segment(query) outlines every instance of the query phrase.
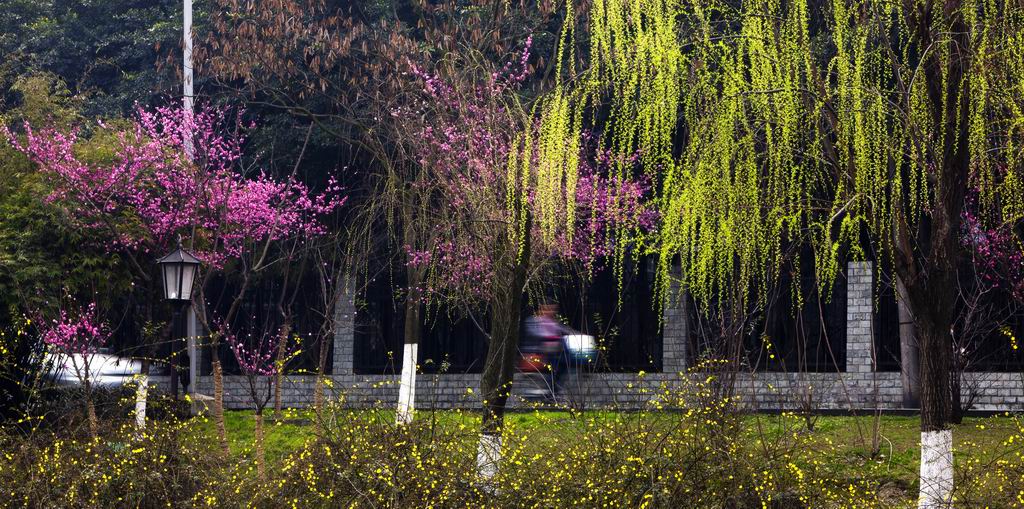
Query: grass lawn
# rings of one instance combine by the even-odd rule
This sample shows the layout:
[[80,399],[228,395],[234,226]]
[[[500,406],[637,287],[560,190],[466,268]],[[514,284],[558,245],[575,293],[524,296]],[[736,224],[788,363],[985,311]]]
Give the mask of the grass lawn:
[[[879,423],[879,454],[871,458],[872,427],[875,419],[871,417],[820,417],[809,441],[826,457],[837,464],[845,466],[851,477],[871,478],[886,482],[892,482],[903,488],[916,488],[919,465],[920,422],[917,416],[882,416]],[[984,465],[1005,454],[1008,449],[1002,445],[1005,440],[1018,431],[1017,422],[1005,415],[985,418],[967,418],[954,429],[954,457],[958,468],[967,464],[968,460]]]
[[[879,452],[871,455],[873,430],[877,420],[871,416],[823,416],[817,419],[813,433],[801,428],[801,419],[768,415],[752,415],[744,418],[745,433],[752,441],[762,436],[769,441],[781,438],[796,432],[804,439],[801,446],[813,449],[818,460],[829,463],[847,478],[873,479],[902,493],[911,493],[916,490],[919,456],[919,418],[915,416],[883,416],[877,421]],[[971,464],[982,466],[1011,450],[1003,442],[1018,430],[1017,420],[1001,415],[984,418],[968,418],[954,430],[955,454],[958,468]],[[306,411],[286,410],[281,419],[275,419],[270,411],[266,417],[266,449],[269,462],[279,462],[313,436],[312,416]],[[513,413],[506,416],[506,423],[522,432],[534,434],[542,441],[545,434],[560,432],[552,423],[572,424],[572,417],[567,412],[539,412]],[[251,411],[232,411],[226,413],[226,425],[232,455],[251,455],[254,426]],[[460,426],[465,428],[470,441],[479,422],[479,414],[454,410],[418,414],[417,419],[435,419],[439,426]],[[198,428],[213,439],[215,430],[212,420],[207,420]],[[374,410],[375,417],[390,422],[393,416],[391,412]],[[674,413],[644,414],[647,419],[657,415],[668,423],[672,421]],[[616,418],[615,413],[591,414],[587,417]],[[350,412],[370,412],[362,409]],[[630,418],[629,414],[622,414],[622,418]]]

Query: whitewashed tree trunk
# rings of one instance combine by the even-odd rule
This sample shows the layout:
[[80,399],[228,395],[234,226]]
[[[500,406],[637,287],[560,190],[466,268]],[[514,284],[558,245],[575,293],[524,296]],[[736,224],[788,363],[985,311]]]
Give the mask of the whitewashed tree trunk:
[[921,448],[919,509],[942,509],[953,508],[951,500],[954,480],[953,458],[952,451],[952,430],[947,430],[921,432]]
[[477,472],[480,479],[485,482],[490,482],[498,472],[502,456],[501,446],[502,444],[502,438],[500,434],[485,433],[481,433],[478,446],[477,465]]
[[402,369],[400,381],[399,396],[398,405],[396,415],[396,422],[400,425],[406,425],[412,423],[415,406],[415,396],[416,372],[418,347],[418,343],[406,343],[404,347]]
[[139,430],[144,430],[146,426],[146,417],[148,394],[148,375],[143,374],[139,376],[136,390],[135,413],[135,418],[136,428]]

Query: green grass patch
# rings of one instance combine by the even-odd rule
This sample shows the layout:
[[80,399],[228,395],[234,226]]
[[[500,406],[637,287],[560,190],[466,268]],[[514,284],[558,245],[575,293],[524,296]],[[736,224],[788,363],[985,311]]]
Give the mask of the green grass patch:
[[[744,435],[750,440],[777,440],[789,433],[799,433],[815,459],[831,464],[843,477],[891,482],[908,490],[916,489],[919,460],[920,420],[915,416],[881,416],[878,420],[877,451],[872,452],[875,416],[821,416],[816,422],[814,431],[807,431],[797,417],[764,414],[743,417]],[[998,415],[984,418],[968,418],[954,428],[955,456],[958,466],[971,463],[986,464],[1000,458],[1006,438],[1019,431],[1012,417]],[[667,427],[679,419],[675,413],[589,412],[575,415],[559,411],[535,411],[507,414],[506,425],[535,438],[538,448],[543,448],[546,437],[565,432],[574,421],[599,422],[603,420],[661,419]],[[314,437],[314,414],[303,410],[285,410],[279,418],[269,411],[265,421],[267,461],[279,462]],[[251,456],[254,431],[252,411],[230,411],[225,413],[225,423],[231,454],[241,456]],[[459,426],[469,437],[473,437],[481,419],[476,412],[447,410],[417,413],[417,419],[446,427]],[[394,413],[386,410],[346,410],[334,416],[339,419],[357,415],[393,422]],[[204,418],[197,430],[215,441],[215,428],[212,419]]]

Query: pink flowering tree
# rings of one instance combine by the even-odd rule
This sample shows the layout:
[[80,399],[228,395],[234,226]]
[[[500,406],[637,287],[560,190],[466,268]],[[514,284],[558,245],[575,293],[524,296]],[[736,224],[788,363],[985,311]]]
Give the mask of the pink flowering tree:
[[[1005,325],[1010,318],[1024,308],[1024,245],[1014,231],[1015,226],[1020,227],[1020,218],[1004,217],[999,210],[984,209],[979,202],[980,193],[976,187],[968,191],[965,205],[961,214],[960,243],[967,256],[967,262],[958,272],[958,313],[952,327],[953,343],[952,366],[950,377],[953,422],[961,423],[965,408],[969,409],[978,394],[978,377],[964,377],[966,371],[977,371],[977,363],[985,353],[982,348],[983,340],[994,334],[1006,335],[1008,340],[1015,336]],[[1016,356],[1015,345],[1011,341],[1003,351]]]
[[282,330],[243,335],[235,333],[229,328],[222,328],[221,334],[231,350],[247,383],[250,399],[254,406],[255,446],[258,477],[262,480],[266,480],[266,471],[264,445],[264,411],[273,396],[271,381],[282,373],[287,359],[296,354],[296,348],[289,344],[288,334],[282,326]]
[[[20,135],[4,129],[7,139],[36,163],[53,189],[46,199],[60,206],[70,223],[93,234],[112,254],[123,257],[140,284],[136,296],[144,305],[146,323],[154,321],[154,309],[161,303],[160,278],[153,261],[180,241],[204,262],[204,273],[193,295],[198,317],[210,332],[215,384],[214,411],[223,450],[227,445],[222,412],[222,369],[217,353],[220,333],[208,323],[204,289],[216,274],[229,272],[241,280],[240,289],[234,297],[222,323],[232,324],[253,276],[298,251],[278,246],[317,236],[326,230],[321,219],[343,203],[338,185],[331,179],[322,192],[316,193],[293,176],[280,180],[242,164],[243,136],[238,133],[247,127],[240,115],[227,109],[206,107],[191,115],[176,107],[141,109],[127,125],[108,126],[100,122],[87,128],[92,135],[84,138],[85,125],[66,133],[54,128],[25,125]],[[95,139],[112,139],[114,148],[109,154],[93,155]],[[148,350],[155,338],[143,338],[143,370],[148,372]]]
[[[431,179],[418,185],[431,187],[433,206],[427,212],[431,235],[416,245],[406,245],[409,264],[426,272],[421,290],[426,300],[449,305],[470,315],[482,310],[489,322],[475,321],[489,340],[480,387],[484,408],[480,448],[481,472],[486,476],[500,455],[500,432],[518,350],[521,309],[528,285],[539,285],[555,266],[566,263],[580,263],[589,269],[602,261],[628,255],[630,243],[654,227],[657,217],[647,204],[650,187],[646,181],[633,177],[638,158],[617,159],[597,149],[593,140],[568,140],[556,150],[574,151],[579,184],[571,188],[559,181],[551,182],[527,138],[537,138],[536,126],[520,102],[519,89],[528,75],[531,39],[526,40],[525,49],[499,71],[476,70],[468,61],[441,62],[433,73],[414,67],[413,72],[423,83],[422,109],[404,112],[409,118],[424,119],[413,131],[420,166],[429,169]],[[541,202],[539,186],[560,186],[561,203]]]
[[970,253],[972,262],[982,283],[988,287],[1004,289],[1015,301],[1024,303],[1024,245],[1013,229],[1016,225],[1011,221],[987,220],[982,219],[977,202],[978,193],[975,189],[969,196],[961,217],[962,221],[961,243]]
[[[239,258],[253,240],[282,238],[299,232],[315,234],[323,230],[316,218],[329,212],[340,203],[333,180],[325,193],[314,195],[306,185],[294,179],[276,180],[261,172],[250,178],[239,168],[244,137],[231,133],[242,120],[225,109],[207,108],[188,118],[180,109],[162,107],[152,111],[141,109],[128,129],[109,128],[101,122],[95,127],[117,138],[116,151],[107,161],[89,162],[78,155],[87,143],[80,143],[79,130],[66,133],[48,127],[37,132],[29,125],[24,125],[24,143],[8,131],[8,138],[49,176],[53,191],[46,199],[64,206],[70,219],[83,228],[99,232],[111,250],[128,256],[141,277],[150,277],[153,271],[138,260],[141,256],[159,254],[183,237],[206,266],[219,269],[229,260]],[[192,138],[196,156],[194,163],[185,156],[187,136]]]
[[57,317],[51,319],[37,318],[41,341],[46,345],[48,353],[55,364],[54,369],[59,375],[70,366],[72,373],[85,390],[84,404],[88,422],[90,436],[95,439],[98,433],[98,425],[93,395],[93,382],[92,373],[95,368],[96,355],[109,339],[110,331],[108,326],[98,317],[95,303],[91,303],[87,306],[79,309],[59,309]]

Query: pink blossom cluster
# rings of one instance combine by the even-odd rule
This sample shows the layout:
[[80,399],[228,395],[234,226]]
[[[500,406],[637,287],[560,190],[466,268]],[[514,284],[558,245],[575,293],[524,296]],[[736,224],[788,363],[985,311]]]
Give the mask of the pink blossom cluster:
[[408,265],[437,269],[431,271],[431,277],[421,289],[428,296],[446,292],[467,296],[471,299],[485,297],[492,281],[493,271],[493,263],[487,251],[481,250],[478,245],[449,237],[439,237],[432,243],[430,250],[418,251],[406,248]]
[[[323,232],[320,218],[345,202],[333,178],[323,192],[315,195],[306,185],[293,179],[275,180],[262,173],[256,178],[244,178],[239,169],[243,137],[233,133],[241,118],[221,108],[204,108],[192,115],[179,108],[162,107],[151,111],[140,108],[130,128],[116,132],[117,142],[111,161],[85,162],[77,155],[78,148],[86,140],[79,140],[77,128],[66,134],[52,127],[37,131],[29,124],[24,125],[24,142],[4,127],[6,139],[38,165],[53,187],[47,199],[65,209],[69,218],[88,229],[104,231],[112,247],[146,252],[171,246],[179,236],[193,240],[195,254],[212,267],[219,267],[228,259],[239,256],[251,241],[272,240],[292,235],[313,235]],[[194,152],[192,161],[185,153]]]
[[[528,63],[531,52],[532,42],[532,35],[529,35],[524,44],[524,48],[520,55],[518,62],[512,61],[507,62],[500,71],[492,72],[490,86],[494,91],[499,93],[510,87],[516,87],[525,81],[529,75],[530,68]],[[519,68],[517,73],[513,75],[512,67],[516,62]]]
[[[639,161],[638,154],[625,158],[618,158],[607,150],[589,150],[584,147],[578,174],[578,181],[576,189],[576,225],[571,238],[563,233],[559,238],[557,248],[561,256],[583,262],[587,266],[592,266],[601,258],[612,255],[615,247],[615,236],[624,232],[646,233],[654,230],[659,216],[649,202],[651,186],[647,177],[636,178],[624,177],[615,168],[616,164],[628,170],[635,168]],[[597,152],[592,161],[585,156]]]
[[429,266],[432,260],[432,252],[429,250],[416,250],[408,245],[403,246],[407,256],[407,264],[413,266]]
[[73,315],[65,309],[61,309],[57,318],[50,320],[40,320],[39,326],[43,342],[67,355],[77,354],[82,355],[93,354],[106,343],[110,335],[109,327],[98,318],[95,303],[91,303],[86,307]]
[[988,225],[977,215],[977,190],[970,193],[962,213],[961,242],[964,247],[970,250],[975,268],[984,283],[992,288],[1005,288],[1019,302],[1024,303],[1024,248],[1014,233],[1011,224]]
[[243,375],[254,376],[276,376],[282,367],[277,362],[277,354],[281,342],[285,342],[285,360],[295,354],[295,345],[288,345],[288,337],[282,337],[279,331],[270,331],[256,335],[248,334],[243,339],[234,333],[227,327],[220,325],[218,329],[224,340],[229,346],[240,368]]

